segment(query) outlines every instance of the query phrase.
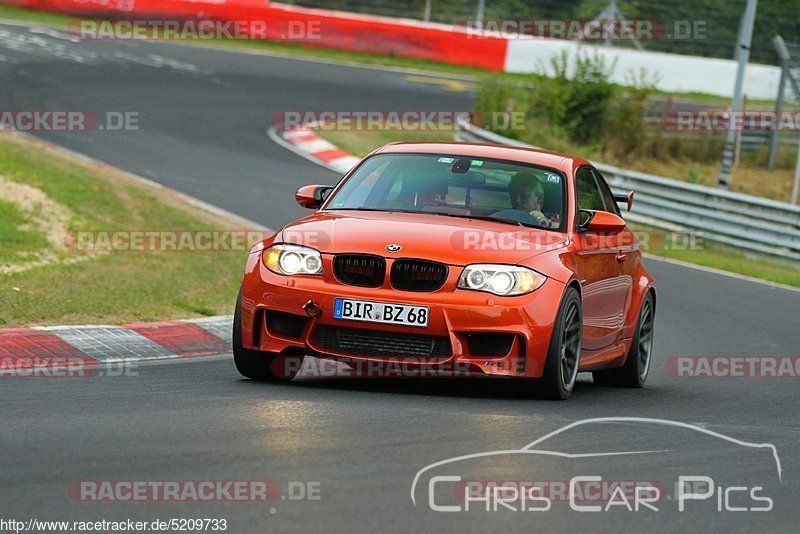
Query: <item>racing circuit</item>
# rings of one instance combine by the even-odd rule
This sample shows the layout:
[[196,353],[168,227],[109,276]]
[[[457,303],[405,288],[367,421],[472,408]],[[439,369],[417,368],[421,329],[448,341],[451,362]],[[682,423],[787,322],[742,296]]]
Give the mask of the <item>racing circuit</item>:
[[[646,260],[659,291],[654,360],[647,386],[641,390],[602,388],[581,375],[572,401],[557,403],[518,398],[500,382],[344,380],[302,381],[287,385],[260,384],[241,379],[228,355],[186,362],[142,365],[136,377],[100,377],[69,380],[2,380],[0,427],[0,499],[10,515],[74,520],[100,518],[228,517],[230,531],[394,531],[439,529],[533,531],[564,527],[614,532],[622,529],[664,531],[701,525],[707,530],[796,530],[800,492],[800,401],[797,378],[679,378],[665,373],[665,361],[673,356],[798,356],[799,292],[651,259]],[[0,33],[0,97],[6,108],[138,111],[139,131],[45,133],[41,138],[160,183],[269,228],[278,228],[305,213],[292,199],[296,188],[311,183],[334,184],[338,176],[270,141],[265,132],[272,113],[295,109],[471,109],[474,94],[448,89],[433,76],[396,71],[182,45],[148,42],[73,42],[61,32],[2,23]],[[517,449],[570,423],[588,418],[624,416],[668,419],[696,425],[749,442],[775,444],[784,472],[774,495],[775,507],[769,514],[718,513],[712,503],[696,514],[681,514],[668,505],[654,518],[638,514],[582,514],[561,509],[539,514],[451,514],[434,512],[408,494],[417,471],[445,458],[498,449]],[[75,480],[190,480],[319,481],[320,501],[260,503],[81,503],[67,499],[65,487]],[[591,443],[616,439],[623,450],[673,450],[670,427],[648,428],[629,423],[594,427],[580,438]],[[749,474],[760,473],[764,465],[743,460],[734,449],[694,449],[679,457],[683,467],[700,471],[709,464],[733,467]],[[676,457],[651,456],[653,468],[668,469]],[[598,461],[605,466],[623,466],[629,459],[611,456]]]

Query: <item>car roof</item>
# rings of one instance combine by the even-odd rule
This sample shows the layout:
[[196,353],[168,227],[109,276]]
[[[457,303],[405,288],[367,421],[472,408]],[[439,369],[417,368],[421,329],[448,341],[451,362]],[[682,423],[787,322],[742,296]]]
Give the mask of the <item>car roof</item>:
[[544,150],[524,147],[507,146],[476,143],[448,142],[395,142],[383,146],[374,151],[373,154],[403,153],[444,154],[460,156],[508,160],[544,166],[564,170],[570,169],[582,165],[591,165],[588,161],[581,158]]

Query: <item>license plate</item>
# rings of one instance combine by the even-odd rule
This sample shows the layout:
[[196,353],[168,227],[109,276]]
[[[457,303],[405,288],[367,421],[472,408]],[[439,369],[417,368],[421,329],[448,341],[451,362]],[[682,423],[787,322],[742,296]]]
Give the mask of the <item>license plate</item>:
[[425,306],[418,306],[381,302],[354,300],[342,298],[335,298],[334,318],[339,319],[371,322],[387,324],[423,327],[428,327],[429,308]]

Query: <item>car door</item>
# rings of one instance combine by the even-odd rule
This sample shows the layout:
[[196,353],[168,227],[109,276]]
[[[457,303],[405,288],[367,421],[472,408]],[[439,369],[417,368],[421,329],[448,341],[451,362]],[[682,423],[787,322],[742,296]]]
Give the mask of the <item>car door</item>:
[[[626,290],[620,322],[620,328],[624,327],[624,320],[632,304],[633,290],[633,282],[637,268],[641,261],[641,246],[634,233],[627,227],[613,238],[616,251],[615,259],[618,263],[620,268],[620,284]],[[602,195],[606,210],[621,217],[621,212],[610,188],[602,175],[597,170],[593,169],[594,174]]]
[[[583,349],[589,351],[598,351],[613,345],[619,337],[623,324],[630,283],[623,274],[623,269],[618,257],[622,241],[619,235],[602,235],[587,230],[576,233],[575,239],[579,272],[582,279],[582,293],[584,321],[583,340]],[[603,191],[598,180],[599,176],[593,168],[588,166],[579,168],[576,174],[577,208],[581,210],[618,212],[615,206],[607,206]]]

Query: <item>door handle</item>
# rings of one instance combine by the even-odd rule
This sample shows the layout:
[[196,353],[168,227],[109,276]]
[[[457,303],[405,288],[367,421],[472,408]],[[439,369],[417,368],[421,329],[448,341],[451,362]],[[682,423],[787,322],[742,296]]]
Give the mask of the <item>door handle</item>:
[[618,263],[622,263],[626,260],[627,254],[621,251],[619,251],[616,256],[615,258]]

